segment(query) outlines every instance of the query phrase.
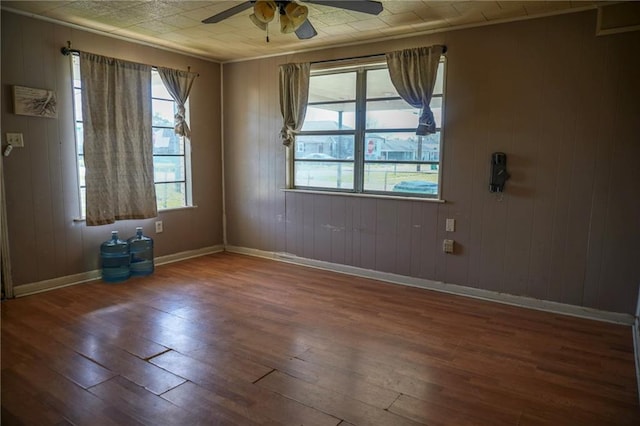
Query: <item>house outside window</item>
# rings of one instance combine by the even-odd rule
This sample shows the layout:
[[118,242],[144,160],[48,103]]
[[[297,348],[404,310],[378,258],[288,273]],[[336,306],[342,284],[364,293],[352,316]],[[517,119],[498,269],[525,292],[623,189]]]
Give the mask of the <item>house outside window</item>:
[[[178,106],[167,91],[157,71],[152,69],[152,120],[154,179],[158,210],[184,207],[191,205],[190,166],[190,152],[188,140],[181,136],[176,135],[174,131],[174,116]],[[83,145],[83,130],[80,61],[79,56],[74,54],[72,58],[74,101],[74,107],[80,198],[81,202],[80,209],[81,217],[85,218],[86,206],[86,195],[85,172]],[[186,107],[188,112],[188,101]]]
[[434,114],[437,130],[435,134],[420,137],[415,134],[420,112],[401,99],[391,81],[385,62],[372,63],[349,67],[318,70],[312,70],[306,118],[301,131],[296,138],[293,165],[293,188],[433,198],[438,198],[440,193],[442,139],[441,134],[445,66],[444,57],[439,64],[436,85],[430,106]]

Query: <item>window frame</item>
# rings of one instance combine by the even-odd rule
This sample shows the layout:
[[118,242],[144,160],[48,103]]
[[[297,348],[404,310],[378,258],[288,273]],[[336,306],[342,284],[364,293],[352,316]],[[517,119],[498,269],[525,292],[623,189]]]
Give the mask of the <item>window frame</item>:
[[[442,201],[442,185],[444,141],[444,123],[446,88],[446,56],[441,54],[438,71],[442,73],[442,92],[432,96],[432,105],[434,99],[440,99],[441,119],[436,130],[439,135],[439,154],[437,160],[428,159],[424,160],[366,160],[364,153],[367,134],[415,133],[416,128],[368,128],[366,124],[367,116],[367,102],[376,101],[395,101],[399,100],[406,103],[400,96],[378,97],[367,98],[367,76],[369,71],[388,69],[386,61],[380,58],[356,61],[347,65],[323,63],[316,64],[316,69],[312,66],[311,77],[356,72],[356,89],[355,100],[326,101],[308,102],[307,107],[317,105],[325,105],[333,103],[355,103],[355,128],[344,130],[302,130],[297,133],[290,158],[290,178],[287,189],[295,191],[339,193],[345,195],[372,196],[390,198],[418,198],[422,200]],[[426,194],[414,192],[388,191],[365,189],[366,164],[410,164],[419,167],[437,165],[437,177],[438,190],[437,194]],[[296,163],[321,162],[353,164],[353,188],[330,188],[315,186],[295,185]],[[354,135],[353,160],[335,159],[327,160],[296,158],[296,154],[300,152],[298,148],[298,137],[313,136],[339,136],[342,135]],[[424,143],[422,138],[429,136],[418,136],[419,153]]]
[[[182,146],[182,154],[157,154],[153,153],[154,163],[154,185],[157,194],[158,185],[176,183],[184,183],[184,204],[180,206],[170,207],[164,208],[160,206],[158,196],[156,201],[158,211],[174,210],[194,207],[192,196],[191,149],[190,140],[183,136],[176,135]],[[84,123],[82,119],[79,120],[77,112],[81,105],[81,85],[75,83],[81,80],[76,78],[76,69],[75,61],[77,61],[78,71],[79,73],[79,54],[75,52],[71,54],[71,67],[73,114],[74,126],[75,156],[77,179],[78,185],[77,185],[79,204],[79,218],[83,220],[86,216],[86,195],[83,197],[83,191],[87,186],[82,184],[84,180],[80,158],[84,159],[84,153],[81,146],[83,127]],[[182,166],[184,170],[184,180],[168,181],[156,181],[155,159],[158,157],[182,157]],[[174,115],[177,110],[176,102],[170,96],[169,98],[154,96],[152,83],[151,109],[153,117],[153,102],[157,100],[173,102]],[[173,125],[162,126],[153,124],[153,118],[151,127],[152,135],[156,129],[169,129],[174,130]],[[187,100],[185,107],[185,120],[189,122],[189,101]],[[157,67],[152,67],[152,82],[157,71]]]

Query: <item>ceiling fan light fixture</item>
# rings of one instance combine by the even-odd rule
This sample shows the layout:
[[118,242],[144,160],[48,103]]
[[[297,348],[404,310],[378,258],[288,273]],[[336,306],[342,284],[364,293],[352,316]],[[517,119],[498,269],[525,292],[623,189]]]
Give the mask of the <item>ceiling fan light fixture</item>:
[[280,17],[281,31],[283,33],[290,33],[294,32],[307,20],[308,14],[308,8],[292,1],[284,6],[284,13],[281,13]]
[[254,14],[250,16],[255,16],[256,20],[266,24],[274,19],[278,7],[274,0],[257,0],[254,6]]
[[255,26],[264,31],[266,31],[268,24],[264,22],[257,18],[258,17],[254,14],[251,14],[249,18],[253,23]]

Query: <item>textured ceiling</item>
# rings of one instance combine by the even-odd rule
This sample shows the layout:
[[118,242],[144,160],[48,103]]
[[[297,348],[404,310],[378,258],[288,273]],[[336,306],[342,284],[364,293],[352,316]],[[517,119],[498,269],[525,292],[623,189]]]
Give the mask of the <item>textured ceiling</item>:
[[236,5],[242,1],[140,1],[1,1],[3,9],[25,14],[39,16],[97,31],[139,41],[193,55],[224,62],[314,49],[427,31],[513,19],[519,19],[566,11],[570,9],[595,7],[595,1],[438,1],[382,0],[384,11],[376,16],[325,6],[306,4],[309,8],[309,19],[319,34],[311,40],[300,40],[293,34],[280,34],[277,23],[270,25],[269,44],[265,39],[265,33],[254,26],[249,19],[252,10],[247,10],[216,24],[202,24],[202,20]]

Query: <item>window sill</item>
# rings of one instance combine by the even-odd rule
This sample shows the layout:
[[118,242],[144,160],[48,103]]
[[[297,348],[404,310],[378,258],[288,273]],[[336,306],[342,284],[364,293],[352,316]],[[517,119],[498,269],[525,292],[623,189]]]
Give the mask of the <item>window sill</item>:
[[423,197],[401,196],[386,195],[380,194],[356,193],[352,192],[330,191],[303,189],[294,189],[282,188],[281,190],[285,192],[314,194],[319,195],[342,196],[364,198],[370,198],[392,200],[399,200],[416,201],[440,203],[446,203],[446,200],[442,199],[427,198]]
[[[188,210],[195,209],[199,206],[195,205],[191,205],[193,206],[186,206],[171,208],[158,210],[158,213],[171,212],[175,211]],[[73,218],[73,222],[77,223],[81,223],[86,221],[86,218],[82,217],[80,218]],[[143,220],[145,219],[140,219]]]

